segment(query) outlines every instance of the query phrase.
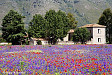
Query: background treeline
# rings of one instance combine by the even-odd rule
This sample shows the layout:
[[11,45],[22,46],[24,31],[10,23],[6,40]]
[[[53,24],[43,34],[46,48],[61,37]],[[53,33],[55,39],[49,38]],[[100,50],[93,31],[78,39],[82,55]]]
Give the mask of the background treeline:
[[67,13],[63,12],[60,10],[56,12],[55,10],[50,10],[46,12],[45,16],[39,15],[41,14],[36,14],[34,15],[32,20],[29,22],[29,26],[28,29],[25,29],[24,26],[23,18],[25,18],[25,17],[20,15],[20,14],[13,10],[10,10],[8,14],[4,17],[2,24],[2,34],[3,40],[4,38],[7,42],[11,42],[13,45],[20,44],[21,44],[21,40],[22,40],[26,39],[23,37],[27,35],[26,33],[28,33],[29,37],[30,39],[30,37],[39,38],[43,38],[47,39],[53,44],[55,44],[58,38],[59,39],[63,40],[63,39],[67,34],[67,32],[71,29],[75,29],[77,25],[77,21],[75,21],[75,19],[71,13],[65,14]]

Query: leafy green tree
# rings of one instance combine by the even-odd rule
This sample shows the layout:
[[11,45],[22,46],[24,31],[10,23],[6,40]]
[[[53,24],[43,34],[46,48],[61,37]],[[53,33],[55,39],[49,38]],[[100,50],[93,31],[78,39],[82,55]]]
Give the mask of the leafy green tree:
[[107,26],[106,27],[106,37],[108,42],[111,43],[112,43],[111,40],[112,42],[111,38],[112,32],[112,12],[110,8],[106,9],[105,9],[102,14],[100,18],[99,19],[98,25],[99,24]]
[[73,39],[74,42],[81,42],[83,45],[90,37],[90,33],[87,28],[78,28],[74,30]]
[[72,13],[68,13],[67,15],[68,19],[69,17],[70,23],[73,29],[75,29],[77,27],[77,23],[78,23],[75,19],[75,18]]
[[4,39],[8,42],[12,42],[13,46],[14,45],[20,44],[22,39],[23,39],[24,33],[25,35],[24,23],[22,19],[25,17],[23,16],[22,16],[15,11],[14,10],[10,10],[8,14],[4,17],[2,24],[2,35],[3,39]]
[[29,28],[28,31],[29,37],[41,38],[45,38],[46,34],[46,26],[47,22],[46,21],[40,14],[38,16],[37,14],[33,16],[33,18],[29,24]]
[[56,10],[49,10],[47,13],[46,11],[45,18],[47,21],[48,22],[47,27],[47,32],[46,30],[47,34],[47,38],[51,41],[51,44],[55,44],[57,41],[57,39],[59,39],[63,40],[63,36],[64,38],[66,36],[68,31],[73,27],[71,25],[70,27],[70,22],[66,14],[60,10],[57,12],[54,11]]

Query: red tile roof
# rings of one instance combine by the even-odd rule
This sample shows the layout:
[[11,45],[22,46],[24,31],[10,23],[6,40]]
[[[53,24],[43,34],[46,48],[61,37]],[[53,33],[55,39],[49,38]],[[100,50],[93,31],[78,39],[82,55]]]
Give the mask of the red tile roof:
[[107,26],[96,24],[88,24],[83,26],[79,27],[81,28],[86,27],[105,27]]
[[31,38],[36,41],[36,40],[47,41],[49,41],[43,38]]

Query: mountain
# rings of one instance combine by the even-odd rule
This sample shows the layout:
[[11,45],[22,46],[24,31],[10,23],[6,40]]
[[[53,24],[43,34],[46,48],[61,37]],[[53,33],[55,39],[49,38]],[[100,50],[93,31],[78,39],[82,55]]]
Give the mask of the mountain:
[[40,14],[44,16],[45,12],[50,10],[50,9],[61,10],[67,13],[70,12],[72,13],[78,22],[78,26],[80,26],[91,23],[97,23],[98,21],[98,19],[101,15],[103,11],[107,8],[112,8],[112,1],[110,0],[0,0],[0,25],[2,22],[2,20],[5,15],[10,11],[8,10],[14,9],[14,10],[19,12],[21,14],[26,17],[24,20],[24,21],[26,25],[26,27],[27,27],[30,20],[32,19],[33,15],[38,14]]

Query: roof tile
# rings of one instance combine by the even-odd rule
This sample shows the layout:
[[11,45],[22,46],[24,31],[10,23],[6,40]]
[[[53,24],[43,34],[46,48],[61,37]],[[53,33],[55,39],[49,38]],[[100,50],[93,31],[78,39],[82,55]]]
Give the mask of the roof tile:
[[79,27],[81,28],[86,27],[105,27],[107,26],[96,24],[88,24],[83,26]]

